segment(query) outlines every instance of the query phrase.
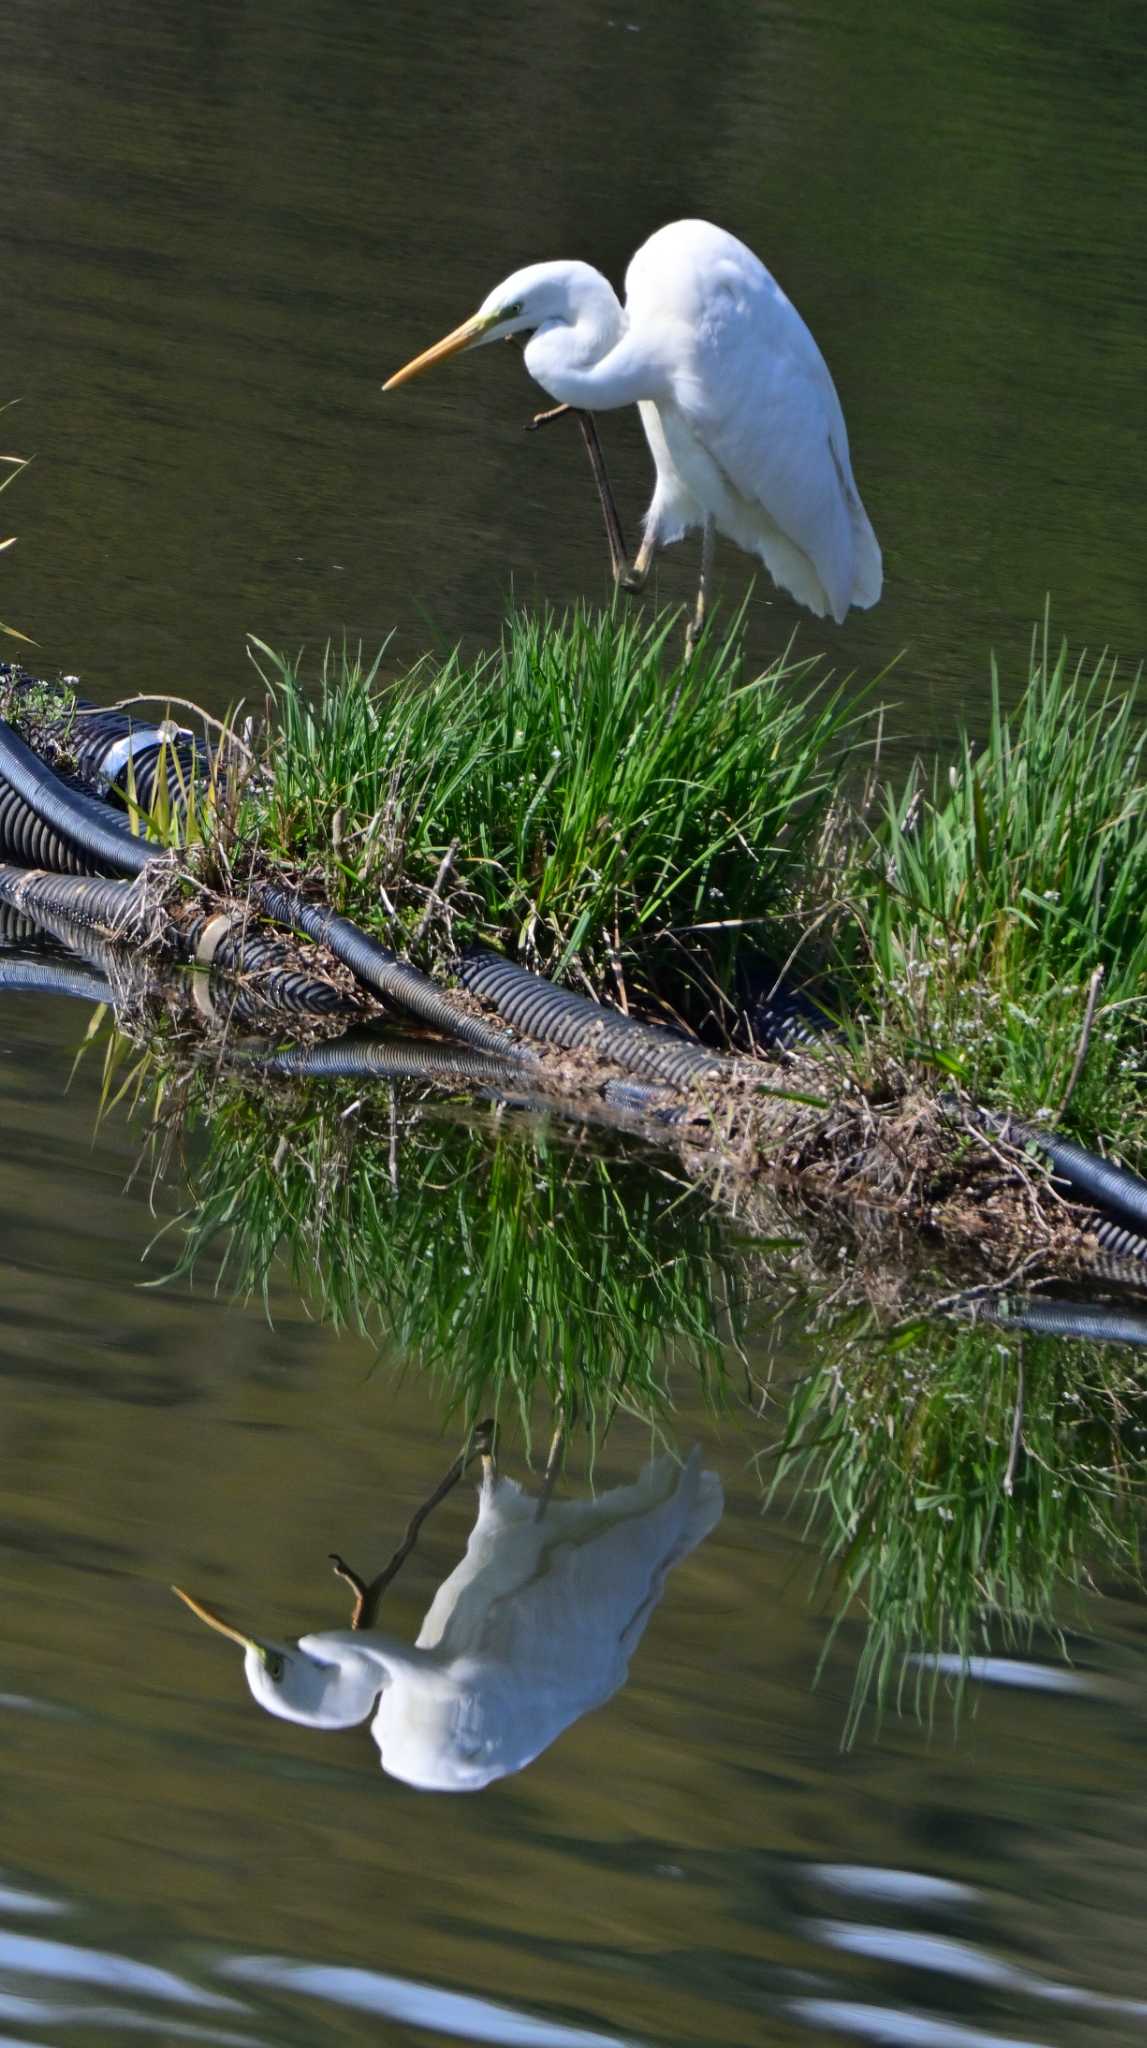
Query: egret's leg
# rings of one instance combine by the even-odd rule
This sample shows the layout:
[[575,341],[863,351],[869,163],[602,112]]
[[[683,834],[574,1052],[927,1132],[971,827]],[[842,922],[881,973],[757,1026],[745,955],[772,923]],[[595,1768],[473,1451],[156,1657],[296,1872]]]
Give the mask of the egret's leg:
[[706,517],[703,527],[701,564],[699,586],[693,615],[686,629],[685,651],[687,660],[691,658],[704,626],[712,578],[715,549],[715,523],[712,517]]
[[539,1495],[535,1513],[535,1521],[539,1522],[544,1518],[559,1473],[565,1441],[564,1429],[560,1424],[553,1434],[547,1458],[542,1487]]
[[460,1481],[474,1456],[481,1456],[484,1474],[493,1470],[493,1452],[495,1440],[495,1422],[487,1420],[477,1426],[470,1444],[454,1461],[435,1489],[412,1515],[402,1541],[383,1570],[369,1583],[365,1582],[335,1553],[330,1554],[334,1573],[351,1586],[356,1595],[350,1625],[355,1630],[370,1628],[373,1624],[381,1597],[415,1547],[422,1524],[432,1511]]
[[623,583],[627,570],[628,556],[621,522],[592,413],[563,404],[534,415],[527,430],[534,431],[567,415],[576,417],[588,455],[597,490],[606,532],[614,581]]
[[612,574],[615,583],[621,582],[627,571],[628,554],[616,502],[606,468],[593,414],[587,411],[578,411],[577,418],[596,484],[609,548]]

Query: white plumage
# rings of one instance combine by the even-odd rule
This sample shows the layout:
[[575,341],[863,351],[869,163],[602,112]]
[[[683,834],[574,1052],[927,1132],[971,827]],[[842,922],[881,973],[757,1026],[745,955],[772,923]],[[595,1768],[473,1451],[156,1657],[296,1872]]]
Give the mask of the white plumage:
[[738,239],[705,221],[685,219],[660,229],[637,251],[628,268],[624,310],[606,279],[584,262],[542,263],[516,272],[491,292],[476,316],[388,380],[394,386],[448,354],[532,329],[525,353],[526,368],[551,397],[582,412],[637,403],[657,471],[638,558],[624,581],[639,586],[656,550],[694,527],[721,532],[764,561],[775,581],[815,613],[842,622],[849,608],[875,605],[882,588],[881,552],[855,483],[844,416],[830,373],[810,330],[762,262]]
[[485,1477],[465,1557],[435,1595],[413,1647],[374,1629],[320,1632],[302,1637],[296,1647],[242,1636],[198,1603],[190,1603],[201,1617],[243,1644],[248,1684],[259,1703],[276,1715],[314,1727],[349,1727],[373,1715],[372,1730],[386,1772],[424,1790],[473,1791],[528,1764],[577,1718],[603,1703],[625,1682],[629,1661],[664,1587],[666,1575],[712,1529],[724,1508],[720,1483],[694,1450],[681,1469],[667,1456],[648,1463],[636,1481],[587,1501],[550,1502],[539,1520],[538,1503],[510,1479]]

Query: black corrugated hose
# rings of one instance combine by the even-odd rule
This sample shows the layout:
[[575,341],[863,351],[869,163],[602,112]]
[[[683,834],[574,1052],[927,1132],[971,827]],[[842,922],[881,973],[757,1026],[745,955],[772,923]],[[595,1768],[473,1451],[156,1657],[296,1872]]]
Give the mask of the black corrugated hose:
[[123,943],[141,939],[144,931],[144,902],[137,882],[98,877],[63,875],[0,865],[0,901],[36,919],[41,910],[46,918],[59,917]]
[[[362,1001],[301,969],[293,950],[268,932],[247,932],[240,922],[233,931],[225,919],[204,919],[180,935],[176,954],[201,969],[198,987],[210,996],[215,978],[227,985],[225,998],[207,1003],[209,1011],[224,1006],[246,1022],[266,1014],[353,1017]],[[0,867],[0,901],[37,915],[50,929],[56,919],[122,943],[144,939],[147,914],[138,883],[100,878],[64,876]]]
[[67,733],[66,746],[75,759],[79,778],[99,795],[116,804],[126,804],[129,789],[136,803],[146,812],[154,808],[162,775],[169,802],[177,814],[185,810],[190,792],[210,786],[214,767],[206,744],[186,727],[165,728],[136,720],[121,710],[95,707],[77,699],[77,714]]
[[514,1029],[536,1039],[566,1048],[591,1047],[634,1074],[678,1086],[717,1075],[734,1063],[665,1028],[642,1023],[546,981],[505,958],[484,949],[473,949],[464,957],[458,975],[463,988],[489,1002]]
[[250,899],[263,914],[278,923],[298,930],[325,946],[366,985],[424,1023],[493,1056],[525,1061],[534,1057],[527,1049],[515,1046],[508,1035],[471,1016],[452,1002],[430,979],[340,914],[305,900],[297,892],[266,882],[253,885]]
[[[249,1023],[265,1014],[350,1018],[362,1012],[363,998],[307,973],[299,964],[294,950],[272,935],[244,929],[241,923],[232,931],[224,929],[215,944],[210,944],[214,919],[207,919],[189,931],[181,949],[194,967],[198,961],[199,988],[206,976],[209,1011],[223,1009]],[[213,1000],[216,977],[227,985],[218,1002]]]
[[[1043,1153],[1053,1167],[1053,1176],[1084,1202],[1108,1213],[1123,1226],[1122,1235],[1147,1232],[1147,1183],[1127,1169],[1115,1165],[1059,1134],[1008,1114],[977,1108],[972,1113],[977,1120],[1005,1142],[1021,1148],[1031,1146]],[[1127,1250],[1100,1236],[1106,1250]],[[1128,1256],[1139,1256],[1138,1251],[1131,1251]]]
[[44,764],[7,724],[0,720],[0,777],[25,803],[41,824],[87,858],[87,872],[97,869],[114,874],[138,876],[151,861],[163,855],[163,849],[135,836],[124,818],[105,802],[65,782]]

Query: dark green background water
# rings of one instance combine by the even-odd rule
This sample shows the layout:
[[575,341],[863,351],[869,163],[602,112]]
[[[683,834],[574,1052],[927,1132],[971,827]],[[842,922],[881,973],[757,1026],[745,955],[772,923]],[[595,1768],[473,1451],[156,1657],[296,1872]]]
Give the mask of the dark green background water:
[[[85,5],[9,0],[0,19],[0,397],[20,397],[4,437],[39,459],[5,501],[0,613],[36,636],[40,666],[82,670],[94,695],[173,688],[221,708],[247,686],[243,633],[286,645],[396,632],[396,654],[495,631],[506,600],[605,595],[604,551],[573,436],[522,437],[536,398],[510,350],[488,352],[383,401],[378,384],[524,260],[582,254],[619,280],[630,250],[662,220],[696,211],[739,231],[769,261],[818,334],[846,404],[860,482],[886,550],[886,599],[838,632],[802,624],[800,643],[866,675],[903,649],[900,731],[926,746],[982,712],[990,646],[1015,665],[1047,592],[1072,643],[1143,654],[1144,14],[1139,6],[625,6]],[[268,1324],[199,1290],[140,1291],[140,1253],[155,1227],[122,1123],[92,1138],[99,1082],[89,1064],[62,1094],[84,1013],[25,1001],[0,1015],[0,1369],[4,1389],[0,1564],[7,1668],[0,1682],[0,2041],[335,2043],[470,2038],[520,2043],[894,2041],[954,2048],[1142,2039],[1144,1847],[1144,1613],[1098,1605],[1077,1691],[983,1689],[957,1738],[895,1722],[846,1757],[838,1750],[858,1644],[846,1628],[811,1690],[828,1623],[798,1525],[760,1515],[744,1439],[694,1418],[731,1496],[725,1523],[673,1581],[623,1695],[522,1776],[473,1801],[427,1800],[382,1778],[366,1733],[320,1738],[259,1716],[228,1650],[197,1633],[165,1592],[173,1577],[284,1633],[338,1619],[325,1554],[388,1545],[444,1458],[432,1395],[307,1321],[284,1286]],[[465,1533],[456,1501],[397,1593],[395,1622],[410,1628]],[[633,419],[611,418],[605,438],[631,528],[647,494],[647,458]],[[774,650],[797,617],[758,585],[753,644]],[[632,1473],[645,1442],[624,1427],[610,1442],[602,1479]],[[693,567],[683,549],[661,571],[662,593],[684,596]],[[749,566],[726,550],[722,573],[736,596]],[[761,1303],[754,1361],[762,1371],[772,1308]]]
[[[510,594],[559,601],[606,592],[604,547],[575,435],[522,436],[537,395],[509,349],[474,357],[384,401],[381,379],[475,307],[493,283],[526,260],[584,255],[620,284],[627,257],[652,228],[686,212],[710,216],[744,236],[772,266],[817,333],[844,398],[860,481],[886,552],[886,599],[840,632],[805,624],[801,642],[867,674],[907,648],[901,679],[911,737],[929,741],[982,701],[990,647],[1016,661],[1048,594],[1071,641],[1140,659],[1146,638],[1141,560],[1144,276],[1144,16],[1138,5],[717,4],[513,6],[318,4],[56,5],[9,0],[1,25],[3,286],[0,393],[23,401],[6,434],[39,461],[4,509],[24,537],[3,571],[3,611],[39,640],[45,660],[84,670],[98,690],[163,685],[223,701],[245,686],[244,632],[288,645],[347,632],[413,657],[435,636],[490,635]],[[631,531],[647,499],[649,462],[633,415],[603,423]],[[760,582],[754,636],[774,650],[799,615]],[[696,565],[685,547],[662,570],[662,592],[683,596]],[[725,586],[738,596],[751,565],[725,549]]]

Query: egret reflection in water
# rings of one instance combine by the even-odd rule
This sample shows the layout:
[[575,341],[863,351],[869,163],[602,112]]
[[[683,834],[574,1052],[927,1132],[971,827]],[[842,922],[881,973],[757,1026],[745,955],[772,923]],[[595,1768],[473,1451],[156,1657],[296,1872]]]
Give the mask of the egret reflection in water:
[[198,1617],[243,1647],[246,1678],[253,1695],[270,1713],[312,1728],[342,1729],[371,1720],[384,1771],[422,1790],[473,1791],[526,1766],[578,1718],[605,1703],[625,1682],[633,1655],[672,1569],[709,1534],[723,1512],[722,1486],[694,1448],[682,1467],[666,1454],[647,1463],[635,1481],[584,1501],[532,1497],[484,1457],[477,1515],[464,1558],[435,1594],[413,1646],[369,1626],[307,1634],[294,1645],[247,1636],[176,1588]]

